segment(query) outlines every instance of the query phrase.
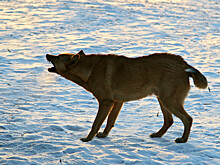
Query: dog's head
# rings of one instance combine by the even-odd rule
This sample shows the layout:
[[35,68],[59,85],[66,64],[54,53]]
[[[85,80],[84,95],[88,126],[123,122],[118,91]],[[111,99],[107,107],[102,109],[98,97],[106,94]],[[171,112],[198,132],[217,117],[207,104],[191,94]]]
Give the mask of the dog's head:
[[53,64],[53,67],[49,68],[48,69],[49,72],[53,72],[56,73],[61,74],[65,72],[71,67],[75,65],[76,65],[80,58],[80,57],[85,56],[84,52],[82,50],[76,54],[67,53],[56,55],[52,55],[48,54],[46,55],[46,59]]

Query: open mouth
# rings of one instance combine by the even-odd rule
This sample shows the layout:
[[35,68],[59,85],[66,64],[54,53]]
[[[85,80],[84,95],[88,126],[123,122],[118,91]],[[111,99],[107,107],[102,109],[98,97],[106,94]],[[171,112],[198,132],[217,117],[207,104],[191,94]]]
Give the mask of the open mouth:
[[[54,66],[53,60],[52,60],[54,56],[48,54],[47,53],[46,58],[48,61],[49,62],[53,64]],[[55,66],[48,68],[48,71],[51,72],[55,72],[56,74],[56,70]]]

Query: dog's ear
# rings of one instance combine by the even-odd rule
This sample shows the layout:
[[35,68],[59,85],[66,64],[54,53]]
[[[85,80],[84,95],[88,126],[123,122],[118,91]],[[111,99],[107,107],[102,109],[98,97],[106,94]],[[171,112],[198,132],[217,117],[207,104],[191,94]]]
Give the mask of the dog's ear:
[[76,54],[71,56],[69,61],[65,63],[67,67],[69,67],[73,65],[77,64],[77,63],[80,59],[82,56],[86,56],[84,52],[83,51],[82,49],[81,51],[80,51]]
[[77,63],[80,58],[80,55],[76,54],[77,55],[73,55],[70,59],[70,64],[68,65],[72,65]]
[[65,62],[66,67],[69,68],[77,63],[80,58],[80,57],[77,53],[76,55],[72,55],[69,60]]
[[85,52],[84,54],[83,50],[81,50],[76,54],[82,55],[80,56],[85,56]]

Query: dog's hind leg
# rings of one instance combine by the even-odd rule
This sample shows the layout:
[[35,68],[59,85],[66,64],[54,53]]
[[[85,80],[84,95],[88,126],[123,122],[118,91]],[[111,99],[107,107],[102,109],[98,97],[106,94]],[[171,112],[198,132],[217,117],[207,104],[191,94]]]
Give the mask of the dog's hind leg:
[[114,106],[113,106],[112,110],[109,115],[108,117],[107,124],[103,132],[99,132],[97,135],[98,138],[103,138],[107,137],[109,133],[114,126],[115,123],[120,111],[123,105],[123,102],[115,102]]
[[173,98],[164,98],[166,99],[161,98],[161,102],[166,109],[168,109],[168,110],[182,121],[184,125],[184,130],[183,134],[181,138],[178,138],[174,141],[177,143],[183,143],[187,142],[190,132],[190,131],[192,124],[193,119],[192,118],[185,110],[183,107],[182,102],[183,101],[179,101],[175,99],[172,99],[176,97],[171,97]]
[[159,103],[164,117],[164,123],[162,127],[158,132],[154,133],[153,132],[150,136],[151,138],[158,137],[162,137],[170,127],[173,123],[173,118],[171,113],[164,107],[159,98],[158,99]]
[[91,130],[87,137],[85,138],[81,138],[80,140],[84,142],[87,142],[92,140],[95,135],[96,137],[96,135],[98,132],[101,126],[109,113],[113,107],[114,103],[113,101],[109,101],[105,100],[103,101],[99,101],[99,109],[96,117]]

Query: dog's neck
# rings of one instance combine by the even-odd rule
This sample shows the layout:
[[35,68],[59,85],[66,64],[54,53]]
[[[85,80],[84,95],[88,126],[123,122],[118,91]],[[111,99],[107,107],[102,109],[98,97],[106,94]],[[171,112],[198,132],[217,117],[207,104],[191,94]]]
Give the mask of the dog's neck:
[[[90,91],[89,85],[88,83],[89,79],[92,74],[93,70],[95,66],[98,62],[101,59],[99,58],[94,58],[92,61],[91,58],[92,58],[96,56],[97,55],[88,55],[83,57],[82,63],[79,62],[77,65],[77,70],[72,66],[73,68],[68,69],[66,72],[61,75],[62,76],[69,80],[74,82],[79,85],[83,87],[87,90]],[[97,60],[94,60],[95,59]]]

